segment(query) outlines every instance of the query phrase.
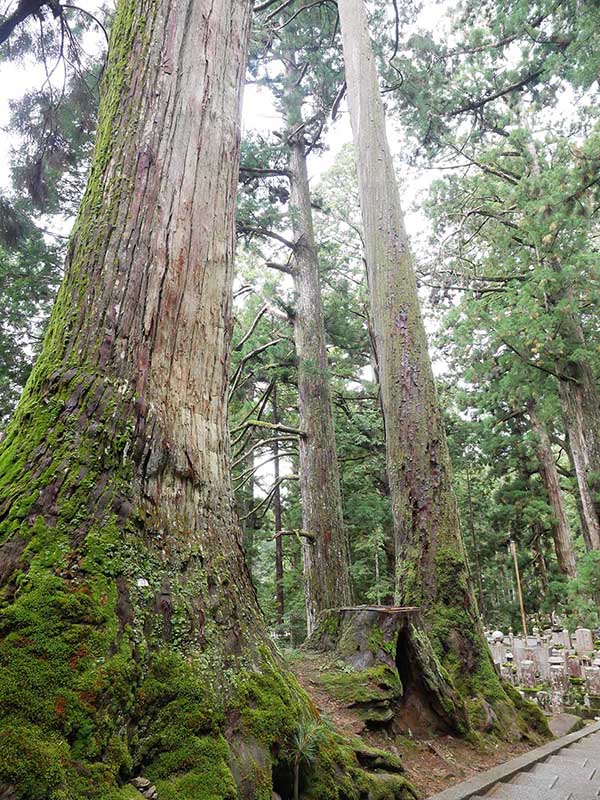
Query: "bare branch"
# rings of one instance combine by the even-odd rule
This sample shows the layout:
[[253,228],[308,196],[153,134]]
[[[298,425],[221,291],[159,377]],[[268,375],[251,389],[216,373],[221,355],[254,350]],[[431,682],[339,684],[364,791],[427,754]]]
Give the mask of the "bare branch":
[[264,263],[266,267],[291,275],[294,275],[294,270],[291,266],[287,265],[280,264],[279,262],[268,261]]
[[291,536],[302,537],[307,539],[313,542],[316,540],[316,535],[310,531],[306,531],[299,529],[293,529],[291,530],[283,530],[279,531],[271,538],[276,539],[282,536]]
[[234,351],[240,351],[245,343],[249,339],[256,328],[261,319],[268,310],[269,308],[267,304],[264,304],[261,308],[256,315],[247,332],[243,336],[239,342],[233,347]]
[[236,457],[232,463],[232,469],[245,461],[254,451],[262,449],[264,447],[270,447],[273,443],[290,442],[297,442],[297,435],[284,435],[282,436],[277,436],[261,439],[253,444],[249,449],[244,452],[238,457]]
[[306,436],[305,432],[293,427],[291,427],[281,423],[271,423],[261,420],[256,419],[254,420],[249,420],[242,425],[232,429],[231,433],[236,433],[245,428],[253,427],[289,433],[303,438]]
[[[5,19],[0,25],[0,44],[4,43],[9,37],[16,27],[30,17],[39,12],[44,5],[51,5],[45,0],[21,0],[18,4],[14,12]],[[52,4],[52,8],[54,16],[58,16],[60,12],[56,12],[56,7]]]
[[107,44],[109,43],[109,38],[108,33],[105,27],[99,19],[92,14],[86,10],[77,6],[68,4],[62,4],[62,8],[65,8],[77,11],[85,15],[93,21],[100,27],[105,37]]
[[267,177],[271,176],[290,177],[290,170],[283,168],[257,168],[240,165],[240,176],[259,177]]
[[289,475],[287,476],[283,476],[277,481],[273,485],[269,492],[264,499],[246,514],[239,519],[243,521],[254,515],[258,511],[266,505],[263,517],[267,510],[276,490],[285,480],[297,480],[299,479],[298,475]]

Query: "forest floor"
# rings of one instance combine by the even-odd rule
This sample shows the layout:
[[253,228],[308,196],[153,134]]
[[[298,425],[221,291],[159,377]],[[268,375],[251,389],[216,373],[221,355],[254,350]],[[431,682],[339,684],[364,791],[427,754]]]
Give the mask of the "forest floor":
[[360,737],[368,745],[386,750],[402,759],[406,776],[417,789],[421,797],[426,798],[474,775],[519,755],[537,746],[535,743],[524,741],[516,743],[500,742],[490,738],[481,747],[447,734],[430,733],[426,736],[410,733],[397,735],[386,730],[369,730],[356,712],[332,696],[323,686],[319,678],[319,661],[313,657],[296,652],[290,657],[289,662],[299,681],[320,713],[343,733]]

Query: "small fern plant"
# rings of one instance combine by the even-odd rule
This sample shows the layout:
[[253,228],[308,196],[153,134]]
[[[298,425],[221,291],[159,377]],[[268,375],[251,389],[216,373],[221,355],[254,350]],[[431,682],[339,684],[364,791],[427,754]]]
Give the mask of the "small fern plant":
[[330,734],[330,728],[325,722],[314,717],[307,717],[297,725],[292,735],[288,749],[288,753],[294,769],[294,800],[299,800],[300,771],[302,764],[309,766],[317,761],[321,745],[326,742]]

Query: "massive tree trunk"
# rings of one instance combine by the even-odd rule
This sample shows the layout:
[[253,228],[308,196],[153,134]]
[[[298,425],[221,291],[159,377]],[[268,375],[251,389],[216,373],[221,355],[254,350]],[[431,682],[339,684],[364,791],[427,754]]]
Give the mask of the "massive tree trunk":
[[[306,697],[286,672],[269,644],[244,562],[230,485],[225,396],[230,319],[234,200],[237,175],[240,98],[250,17],[250,0],[120,1],[114,19],[91,176],[70,245],[66,272],[42,351],[1,447],[0,466],[0,795],[26,800],[116,800],[136,793],[124,782],[141,772],[156,784],[159,798],[271,798],[272,761],[278,760],[275,788],[284,794],[293,774],[283,746],[310,710]],[[374,782],[331,738],[326,761],[318,760],[319,775],[328,782],[342,771],[349,776],[338,797],[356,798]],[[321,796],[312,776],[313,797]]]
[[[304,539],[303,549],[308,633],[312,632],[317,615],[323,610],[351,604],[349,547],[344,526],[331,393],[329,383],[318,257],[314,234],[304,140],[301,132],[289,137],[290,205],[294,242],[293,273],[296,299],[294,323],[295,339],[298,364],[298,397],[301,428],[305,434],[300,441],[300,482],[303,528],[311,536]],[[294,108],[288,115],[288,126],[293,130],[302,121]]]
[[363,0],[338,0],[351,122],[357,155],[358,176],[374,334],[386,435],[386,447],[396,546],[396,599],[406,605],[420,606],[435,647],[456,682],[465,693],[482,696],[509,720],[513,712],[491,663],[473,593],[451,480],[450,461],[429,356],[395,173],[386,135],[384,113]]
[[571,530],[568,520],[563,496],[548,434],[543,424],[538,417],[535,408],[533,401],[527,406],[532,429],[536,437],[536,448],[540,473],[554,518],[551,528],[559,569],[570,577],[576,577],[576,561]]

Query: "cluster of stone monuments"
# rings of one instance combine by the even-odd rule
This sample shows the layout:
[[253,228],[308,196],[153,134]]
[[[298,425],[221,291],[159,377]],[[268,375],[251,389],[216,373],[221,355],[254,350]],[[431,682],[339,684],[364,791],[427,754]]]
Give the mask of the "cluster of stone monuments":
[[600,717],[600,632],[580,627],[571,635],[567,629],[556,627],[543,630],[533,628],[532,636],[514,635],[511,628],[506,636],[502,631],[488,631],[487,637],[494,661],[504,678],[511,682],[526,698],[536,702],[546,713],[570,712],[586,718]]

